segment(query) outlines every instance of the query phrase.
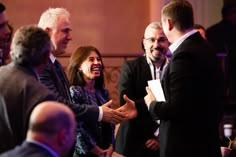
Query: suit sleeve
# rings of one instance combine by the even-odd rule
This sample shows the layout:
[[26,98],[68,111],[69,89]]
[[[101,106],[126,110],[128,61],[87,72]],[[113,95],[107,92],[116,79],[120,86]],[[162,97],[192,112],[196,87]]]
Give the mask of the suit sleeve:
[[133,100],[137,103],[143,104],[144,103],[144,99],[142,98],[143,99],[134,100],[134,93],[135,93],[134,89],[135,83],[135,78],[136,80],[134,73],[135,75],[135,73],[132,68],[128,62],[124,62],[122,66],[121,72],[119,80],[118,86],[120,101],[121,105],[124,105],[125,103],[124,98],[123,100],[123,95],[126,94],[129,98]]
[[[54,95],[55,96],[57,101],[65,104],[69,106],[73,111],[77,120],[92,121],[98,121],[99,112],[99,108],[96,106],[89,106],[85,104],[76,104],[69,100],[69,98],[66,98],[63,96],[58,92],[58,88],[55,82],[56,77],[53,73],[53,71],[49,65],[47,65],[44,69],[42,73],[40,75],[40,82],[46,86]],[[67,86],[68,91],[64,91],[69,93],[69,88],[65,81],[61,83]]]
[[8,117],[6,104],[2,96],[0,94],[0,127],[1,125],[0,134],[0,139],[4,141],[5,142],[0,142],[0,153],[1,153],[8,150],[8,149],[13,148],[16,144],[14,140],[14,139],[10,122]]

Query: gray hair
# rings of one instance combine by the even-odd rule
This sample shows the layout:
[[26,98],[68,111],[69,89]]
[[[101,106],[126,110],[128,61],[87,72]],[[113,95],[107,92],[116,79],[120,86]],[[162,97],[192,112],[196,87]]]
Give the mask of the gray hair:
[[30,25],[28,26],[24,26],[18,29],[14,35],[12,42],[10,55],[13,62],[19,64],[23,64],[30,65],[34,67],[36,67],[44,63],[48,56],[50,51],[51,51],[52,45],[50,39],[50,38],[47,32],[35,25]]
[[56,26],[54,25],[58,22],[57,21],[61,14],[62,15],[66,16],[68,18],[70,17],[70,13],[64,8],[50,8],[48,9],[42,13],[42,14],[39,20],[38,25],[40,27],[44,29],[46,29],[47,27],[51,28]]
[[147,30],[150,29],[162,29],[161,23],[159,22],[153,22],[149,24],[146,28],[144,34],[146,34]]

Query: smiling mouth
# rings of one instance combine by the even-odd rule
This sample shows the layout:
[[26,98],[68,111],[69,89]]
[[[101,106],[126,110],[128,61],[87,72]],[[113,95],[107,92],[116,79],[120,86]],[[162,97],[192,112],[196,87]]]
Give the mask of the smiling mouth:
[[164,48],[160,47],[156,47],[158,48],[153,49],[160,52],[164,52]]
[[101,69],[102,68],[92,68],[92,71],[99,71],[100,73]]

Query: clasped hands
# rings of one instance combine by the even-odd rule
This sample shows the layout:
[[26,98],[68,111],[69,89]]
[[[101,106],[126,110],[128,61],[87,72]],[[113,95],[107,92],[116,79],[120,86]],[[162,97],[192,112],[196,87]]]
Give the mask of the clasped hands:
[[[123,98],[126,102],[124,105],[116,109],[113,109],[111,108],[112,104],[112,100],[109,101],[103,105],[102,104],[103,116],[102,121],[108,122],[110,123],[117,124],[122,122],[126,120],[135,118],[137,115],[137,110],[135,104],[135,102],[127,97],[128,96],[124,95]],[[149,88],[150,87],[146,87],[147,94],[144,98],[146,104],[149,108],[150,103],[153,101],[155,101],[155,98],[153,94]]]
[[135,118],[137,115],[137,110],[135,106],[135,102],[130,99],[125,95],[124,94],[124,99],[126,102],[127,103],[117,109],[113,109],[111,108],[112,104],[112,100],[109,101],[103,105],[102,106],[103,114],[102,121],[108,122],[110,123],[117,124],[129,119]]

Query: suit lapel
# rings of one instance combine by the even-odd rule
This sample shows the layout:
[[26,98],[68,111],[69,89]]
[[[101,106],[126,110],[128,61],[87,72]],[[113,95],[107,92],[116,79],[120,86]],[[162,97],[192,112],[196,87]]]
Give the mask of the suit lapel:
[[148,80],[152,80],[152,77],[150,67],[148,63],[147,62],[146,56],[144,56],[142,57],[142,61],[141,65],[143,65],[144,70],[142,70],[144,73],[144,77],[146,78],[147,82]]
[[56,65],[50,61],[51,63],[52,68],[55,74],[58,84],[59,84],[58,87],[59,88],[58,91],[62,91],[59,93],[64,92],[62,93],[64,97],[65,97],[69,100],[72,101],[71,98],[69,91],[69,83],[66,75],[63,68],[60,63],[57,60],[55,61],[57,65]]

